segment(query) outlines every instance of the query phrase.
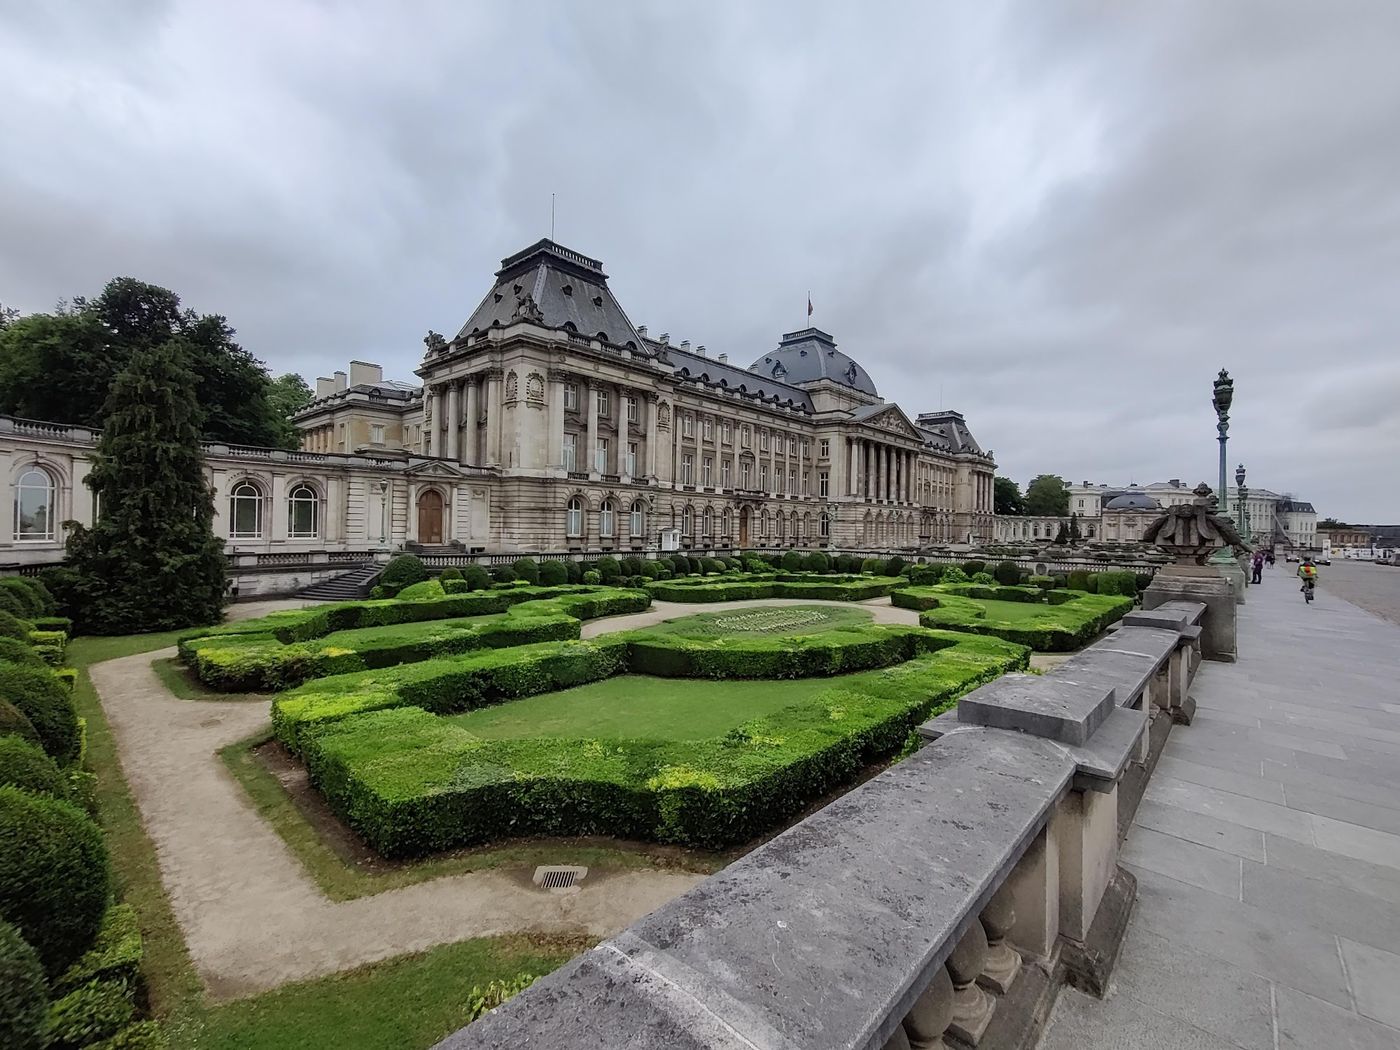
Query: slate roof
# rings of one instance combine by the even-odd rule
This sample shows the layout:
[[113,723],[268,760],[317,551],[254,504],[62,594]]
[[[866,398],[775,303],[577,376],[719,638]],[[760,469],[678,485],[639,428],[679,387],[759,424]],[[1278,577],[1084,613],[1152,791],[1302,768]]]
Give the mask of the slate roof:
[[1153,510],[1160,509],[1160,505],[1157,500],[1144,493],[1138,492],[1126,492],[1113,497],[1103,504],[1103,509],[1112,511],[1131,510]]
[[784,334],[777,348],[751,363],[749,371],[790,384],[799,384],[828,379],[874,396],[879,396],[873,381],[863,367],[837,348],[832,336],[815,327]]
[[916,421],[918,428],[927,434],[929,443],[956,452],[969,453],[981,455],[983,451],[969,430],[961,413],[950,410],[920,413]]
[[547,327],[577,332],[581,335],[641,351],[647,345],[608,288],[602,263],[544,238],[537,243],[503,260],[493,287],[457,334],[457,338],[496,326],[505,326],[518,318],[524,297],[529,296],[542,315],[542,323]]
[[1310,502],[1294,500],[1282,500],[1278,505],[1278,512],[1315,513],[1315,509]]
[[676,377],[757,396],[770,401],[776,397],[783,404],[789,403],[807,412],[814,411],[809,393],[789,383],[741,368],[694,351],[667,344],[648,341],[653,351],[665,354],[675,369]]

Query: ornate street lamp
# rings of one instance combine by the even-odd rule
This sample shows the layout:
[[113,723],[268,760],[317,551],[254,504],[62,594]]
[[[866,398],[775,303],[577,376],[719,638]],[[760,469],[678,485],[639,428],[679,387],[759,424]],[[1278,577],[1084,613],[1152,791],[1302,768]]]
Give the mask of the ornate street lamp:
[[1247,543],[1252,543],[1247,505],[1248,488],[1245,483],[1246,479],[1246,470],[1242,463],[1237,466],[1235,473],[1235,478],[1237,485],[1237,506],[1239,518],[1239,532]]
[[1229,410],[1232,403],[1234,388],[1233,381],[1226,370],[1222,369],[1213,385],[1213,402],[1217,417],[1217,427],[1219,447],[1219,486],[1218,491],[1220,499],[1219,514],[1229,518],[1227,468],[1227,438],[1229,426]]

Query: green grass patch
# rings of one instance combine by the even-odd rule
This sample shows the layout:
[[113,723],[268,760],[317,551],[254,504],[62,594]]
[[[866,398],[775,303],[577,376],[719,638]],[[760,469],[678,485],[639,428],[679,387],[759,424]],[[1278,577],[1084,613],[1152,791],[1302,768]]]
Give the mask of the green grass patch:
[[646,629],[648,633],[662,635],[672,634],[695,638],[730,637],[747,634],[788,636],[814,633],[833,628],[868,624],[872,622],[871,614],[866,610],[828,606],[783,606],[738,609],[712,613],[702,613],[666,621]]
[[212,1008],[196,1021],[173,1032],[175,1045],[193,1050],[288,1050],[318,1047],[352,1047],[356,1050],[425,1050],[469,1021],[472,989],[525,972],[539,977],[557,968],[588,946],[581,940],[539,941],[524,937],[475,938],[326,978],[286,986],[270,993]]
[[1082,647],[1133,608],[1133,598],[1056,590],[1041,592],[1033,588],[983,587],[962,585],[936,586],[905,587],[890,596],[894,605],[920,610],[920,624],[926,627],[992,636],[1026,646],[1038,652],[1068,652]]
[[164,687],[173,695],[180,699],[193,702],[224,702],[265,701],[269,698],[266,694],[251,693],[243,694],[222,692],[210,689],[197,679],[191,669],[176,657],[153,659],[152,668]]
[[753,576],[746,578],[720,577],[702,577],[650,582],[645,585],[647,590],[655,599],[682,603],[721,602],[770,598],[790,598],[839,601],[862,601],[884,596],[908,581],[901,577],[864,576],[856,578],[833,578],[815,575],[806,578],[793,575],[785,577]]

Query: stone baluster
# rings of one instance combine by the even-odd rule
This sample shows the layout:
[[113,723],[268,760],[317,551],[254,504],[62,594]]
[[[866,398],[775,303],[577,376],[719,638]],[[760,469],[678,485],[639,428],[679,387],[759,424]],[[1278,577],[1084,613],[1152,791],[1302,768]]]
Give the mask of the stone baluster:
[[984,970],[988,947],[986,935],[980,922],[974,921],[946,961],[953,986],[953,1016],[948,1030],[950,1034],[973,1046],[978,1044],[991,1018],[995,1005],[994,997],[976,984]]
[[911,1043],[903,1027],[901,1026],[896,1028],[883,1045],[882,1050],[911,1050]]
[[940,966],[931,984],[920,996],[904,1020],[903,1025],[911,1050],[940,1050],[946,1046],[943,1036],[952,1020],[954,999],[954,985],[946,967]]
[[1019,973],[1022,965],[1021,957],[1008,941],[1016,920],[1014,891],[1010,883],[1004,883],[981,913],[980,921],[987,938],[988,948],[982,972],[978,979],[980,985],[998,994],[1006,995]]

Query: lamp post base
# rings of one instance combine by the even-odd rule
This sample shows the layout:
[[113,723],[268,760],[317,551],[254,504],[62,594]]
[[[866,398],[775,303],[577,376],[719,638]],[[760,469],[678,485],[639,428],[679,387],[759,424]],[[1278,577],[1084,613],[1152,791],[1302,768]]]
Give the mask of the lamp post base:
[[1221,576],[1229,582],[1237,604],[1245,604],[1246,575],[1229,548],[1221,547],[1208,559],[1207,564],[1217,570]]

